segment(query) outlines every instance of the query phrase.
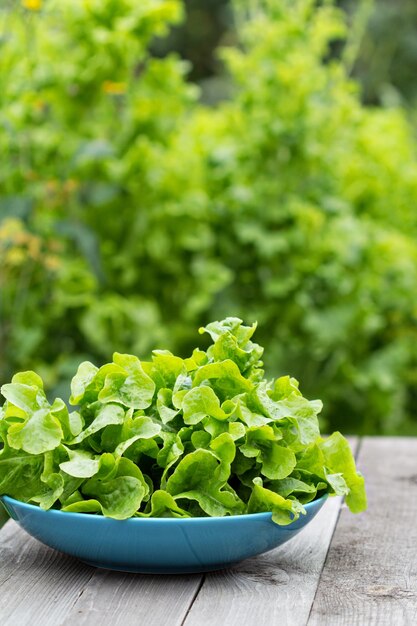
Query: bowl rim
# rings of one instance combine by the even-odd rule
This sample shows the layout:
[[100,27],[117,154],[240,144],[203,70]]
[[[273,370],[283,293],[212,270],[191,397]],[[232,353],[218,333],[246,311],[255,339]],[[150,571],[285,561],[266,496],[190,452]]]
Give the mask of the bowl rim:
[[[273,512],[266,512],[237,515],[197,517],[189,517],[185,518],[175,517],[170,518],[166,517],[132,517],[121,520],[100,515],[95,514],[65,511],[58,509],[51,509],[45,510],[34,504],[26,503],[6,495],[2,495],[0,499],[7,511],[7,505],[17,506],[29,512],[35,512],[38,514],[62,519],[63,515],[65,519],[82,520],[102,520],[97,523],[120,522],[134,524],[145,524],[165,523],[169,524],[178,523],[185,523],[189,525],[195,523],[209,522],[216,523],[231,523],[234,521],[242,522],[252,520],[254,521],[271,519]],[[330,495],[326,493],[321,496],[303,505],[307,512],[316,505],[322,506]],[[278,525],[282,528],[291,528],[293,523],[286,525]],[[299,519],[304,519],[303,515]]]

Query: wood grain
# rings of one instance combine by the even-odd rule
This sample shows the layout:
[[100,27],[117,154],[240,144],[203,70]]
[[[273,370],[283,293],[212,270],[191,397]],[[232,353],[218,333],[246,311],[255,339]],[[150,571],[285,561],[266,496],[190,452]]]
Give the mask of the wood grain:
[[360,516],[353,516],[343,508],[329,551],[309,620],[309,626],[395,626],[417,624],[417,439],[401,438],[366,438],[361,445],[358,463],[365,476],[369,503],[368,511]]
[[[250,559],[228,570],[207,575],[203,585],[193,605],[185,622],[185,626],[216,626],[220,624],[224,626],[259,626],[259,624],[278,624],[282,626],[305,626],[315,594],[330,542],[338,517],[340,505],[340,498],[331,498],[310,524],[296,537],[281,547],[269,553]],[[355,450],[358,441],[350,439]]]
[[83,565],[70,557],[65,556],[43,545],[28,535],[13,521],[8,521],[2,529],[0,535],[0,626],[34,625],[53,626],[60,624],[94,573],[94,569]]
[[158,576],[120,573],[103,570],[97,570],[84,591],[75,604],[64,623],[67,626],[96,626],[100,624],[108,624],[112,626],[137,626],[143,624],[147,626],[180,626],[201,584],[202,575],[175,575],[168,576],[162,575]]
[[202,576],[149,576],[126,574],[92,568],[45,546],[29,537],[15,522],[9,521],[1,531],[0,540],[0,626],[12,626],[30,624],[34,626],[88,625],[97,626],[100,622],[114,626],[144,623],[148,626],[177,625],[181,624],[201,584]]
[[149,576],[120,573],[93,569],[46,547],[31,538],[13,522],[9,521],[0,532],[0,622],[2,626],[13,626],[29,623],[33,626],[60,626],[109,624],[126,626],[144,623],[148,626],[188,626],[209,624],[218,625],[278,623],[283,626],[287,624],[297,626],[306,623],[332,534],[337,521],[340,504],[339,499],[331,499],[306,529],[290,542],[277,550],[242,563],[229,570],[207,575],[200,591],[203,576]]

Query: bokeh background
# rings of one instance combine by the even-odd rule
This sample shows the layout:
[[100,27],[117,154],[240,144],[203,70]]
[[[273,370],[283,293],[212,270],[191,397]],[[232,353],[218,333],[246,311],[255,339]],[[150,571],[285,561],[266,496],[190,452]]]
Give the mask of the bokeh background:
[[257,340],[266,347],[265,363],[268,376],[290,373],[300,380],[303,394],[324,399],[324,427],[369,434],[417,434],[417,141],[417,3],[413,0],[344,1],[278,0],[4,0],[0,3],[0,383],[7,382],[16,370],[35,369],[43,376],[50,394],[68,394],[68,383],[81,359],[105,363],[116,349],[146,358],[153,348],[168,348],[184,356],[204,340],[196,334],[199,325],[230,315],[258,322]]

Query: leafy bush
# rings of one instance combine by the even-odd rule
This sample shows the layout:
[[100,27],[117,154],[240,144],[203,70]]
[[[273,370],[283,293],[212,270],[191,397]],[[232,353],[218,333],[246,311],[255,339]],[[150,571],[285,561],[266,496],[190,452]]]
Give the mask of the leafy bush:
[[417,372],[415,351],[417,266],[416,224],[417,168],[414,140],[403,111],[365,109],[341,62],[329,60],[329,44],[346,36],[343,14],[333,7],[304,0],[265,0],[250,12],[242,2],[236,4],[240,46],[222,51],[234,88],[233,97],[212,109],[199,103],[196,87],[186,82],[187,66],[173,55],[157,60],[148,53],[149,42],[182,16],[177,0],[96,0],[48,1],[5,12],[7,28],[0,44],[3,69],[0,78],[0,173],[2,329],[1,378],[6,380],[15,369],[39,369],[50,388],[66,383],[75,362],[83,358],[105,361],[114,350],[144,354],[162,345],[186,355],[193,343],[192,329],[210,320],[232,314],[259,321],[261,342],[267,345],[269,373],[290,372],[301,380],[306,394],[323,397],[329,426],[360,432],[417,432],[412,410]]

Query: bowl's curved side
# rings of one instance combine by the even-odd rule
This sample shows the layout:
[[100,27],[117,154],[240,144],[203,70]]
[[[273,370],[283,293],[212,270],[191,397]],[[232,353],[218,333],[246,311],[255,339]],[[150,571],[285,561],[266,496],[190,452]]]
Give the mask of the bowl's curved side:
[[200,518],[207,522],[204,528],[198,528],[196,524],[184,525],[182,527],[188,546],[200,563],[210,563],[210,569],[218,569],[271,550],[285,543],[299,533],[315,516],[322,507],[327,498],[325,497],[308,505],[305,516],[301,516],[297,521],[287,526],[279,526],[272,521],[271,513],[267,513],[221,518]]
[[307,514],[288,526],[279,526],[272,522],[271,514],[267,513],[221,518],[193,518],[189,519],[159,518],[136,518],[120,521],[93,515],[66,513],[55,510],[44,511],[38,507],[20,502],[6,496],[1,498],[8,512],[29,534],[49,546],[98,567],[145,573],[174,573],[197,572],[219,569],[252,556],[271,550],[292,538],[315,516],[325,502],[325,497],[308,504],[306,508]]

